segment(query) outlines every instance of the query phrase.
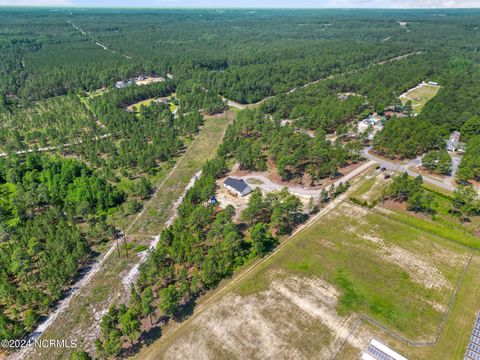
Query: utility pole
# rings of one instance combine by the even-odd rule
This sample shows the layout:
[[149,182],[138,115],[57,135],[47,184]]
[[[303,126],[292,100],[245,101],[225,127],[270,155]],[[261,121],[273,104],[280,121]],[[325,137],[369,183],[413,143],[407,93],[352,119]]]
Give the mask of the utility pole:
[[128,250],[127,237],[125,233],[124,236],[123,236],[125,248],[127,260],[129,257]]
[[119,237],[115,236],[116,245],[117,249],[117,253],[119,258],[121,257],[120,252],[118,240],[118,238]]

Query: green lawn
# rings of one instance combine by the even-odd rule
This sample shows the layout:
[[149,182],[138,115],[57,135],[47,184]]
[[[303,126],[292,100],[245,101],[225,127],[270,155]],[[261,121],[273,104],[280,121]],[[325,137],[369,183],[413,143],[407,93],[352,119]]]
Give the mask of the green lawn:
[[[417,228],[435,235],[475,249],[480,249],[480,238],[474,234],[480,227],[480,217],[471,217],[468,222],[461,223],[459,218],[451,214],[452,204],[452,193],[442,188],[436,187],[425,182],[423,186],[430,194],[433,198],[434,207],[436,212],[434,216],[429,216],[421,214],[415,214],[402,208],[388,209],[393,212],[384,215],[410,226]],[[352,192],[351,198],[368,201],[370,203],[378,201],[389,185],[391,180],[387,181],[383,179],[383,174],[375,175],[375,171],[371,171],[359,184]],[[377,206],[382,207],[382,202]]]
[[127,107],[127,109],[132,110],[133,110],[136,112],[138,112],[140,110],[141,106],[148,106],[157,98],[148,98],[150,99],[143,100],[133,104]]
[[371,169],[362,180],[358,186],[352,191],[351,196],[352,197],[362,201],[373,202],[379,201],[387,188],[390,182],[384,179],[384,173],[377,173],[375,169]]
[[[139,112],[142,105],[143,106],[148,106],[157,99],[158,99],[156,96],[155,98],[151,98],[144,100],[138,102],[131,105],[127,107],[127,109],[132,110],[136,111],[134,112]],[[174,112],[177,107],[178,106],[171,102],[169,104],[170,111],[173,112]],[[168,97],[170,99],[174,96],[175,96],[175,93]]]
[[413,109],[416,114],[420,113],[423,108],[427,102],[435,96],[436,96],[441,87],[437,86],[428,85],[428,84],[419,88],[406,93],[405,96],[399,97],[403,105],[404,105],[411,100]]
[[[341,316],[353,311],[367,314],[394,329],[411,338],[421,338],[425,334],[433,334],[443,318],[443,312],[430,305],[435,303],[439,309],[447,305],[465,262],[469,251],[460,245],[441,238],[429,232],[373,211],[369,211],[352,204],[344,203],[336,210],[297,236],[257,273],[239,286],[238,292],[243,295],[255,293],[267,289],[271,272],[277,270],[309,277],[314,276],[325,280],[339,289],[342,294],[336,310]],[[419,265],[426,273],[418,278],[414,268]],[[449,258],[458,258],[458,262],[452,265]],[[439,287],[428,287],[431,282]],[[443,255],[439,255],[440,248]]]
[[367,180],[367,178],[363,181],[362,182],[354,192],[352,192],[352,196],[356,197],[360,197],[364,195],[371,190],[374,185],[376,182],[376,178],[371,171],[368,174],[369,178]]
[[[476,251],[466,272],[444,327],[439,335],[438,340],[434,345],[414,346],[410,346],[375,326],[364,321],[355,331],[351,336],[356,336],[366,332],[370,333],[375,337],[409,359],[438,359],[459,360],[464,359],[465,352],[472,330],[476,316],[480,308],[480,273],[478,269],[480,266],[480,257]],[[344,347],[337,358],[343,360],[351,360],[356,354],[346,347]]]

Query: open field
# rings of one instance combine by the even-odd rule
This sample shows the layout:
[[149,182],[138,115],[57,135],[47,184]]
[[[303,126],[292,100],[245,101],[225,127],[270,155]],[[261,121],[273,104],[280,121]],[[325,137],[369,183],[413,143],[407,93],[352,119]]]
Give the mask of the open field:
[[422,84],[408,91],[400,96],[400,100],[404,106],[408,101],[412,101],[412,105],[414,113],[416,114],[420,113],[423,108],[427,102],[435,96],[436,96],[441,87],[439,86],[431,85],[426,83],[422,83]]
[[[445,332],[452,331],[459,324],[468,324],[467,329],[455,335],[459,344],[455,354],[462,354],[461,348],[466,342],[473,323],[473,313],[480,308],[479,275],[469,263],[472,255],[472,250],[448,238],[436,228],[421,229],[418,224],[422,219],[412,218],[417,222],[410,224],[396,217],[405,214],[381,207],[371,210],[343,201],[340,205],[297,234],[276,253],[206,307],[183,326],[139,356],[143,359],[163,358],[168,359],[221,359],[225,358],[280,359],[330,359],[336,354],[343,359],[358,358],[373,336],[390,343],[381,328],[364,320],[364,316],[377,322],[387,329],[414,342],[424,343],[435,342],[437,334],[453,299],[457,299],[445,327]],[[442,350],[409,347],[408,351],[394,343],[393,348],[415,358],[441,358]],[[374,189],[380,182],[371,177],[353,187],[347,197],[354,193],[358,196],[377,193]],[[462,315],[458,303],[473,305],[471,317]],[[480,258],[474,254],[472,264],[480,263]],[[460,283],[458,298],[452,298]],[[476,297],[466,292],[473,287]],[[442,334],[439,345],[444,346],[441,339],[449,339]]]
[[[389,201],[384,202],[377,206],[377,210],[383,211],[384,215],[390,217],[395,220],[437,235],[441,236],[446,239],[457,242],[465,246],[480,250],[480,217],[470,217],[468,221],[462,223],[458,217],[452,216],[450,211],[452,207],[452,193],[442,188],[437,187],[429,183],[424,183],[423,187],[430,192],[433,199],[434,207],[436,212],[433,217],[424,215],[420,213],[416,214],[411,212],[406,209],[406,204]],[[378,203],[384,195],[391,180],[384,180],[384,173],[377,174],[373,169],[366,176],[356,189],[352,191],[351,198],[355,198],[367,202],[372,205]]]
[[[158,190],[150,202],[146,204],[147,210],[134,220],[139,226],[132,227],[132,232],[127,233],[132,245],[127,259],[125,249],[121,246],[121,256],[119,260],[116,250],[105,262],[101,272],[95,275],[87,286],[73,299],[68,307],[42,336],[42,339],[77,339],[79,348],[86,349],[93,352],[94,340],[99,334],[99,321],[110,304],[124,302],[128,292],[125,283],[125,279],[139,260],[134,248],[139,245],[148,245],[153,235],[158,235],[171,215],[175,200],[180,196],[195,172],[199,170],[207,159],[213,157],[216,148],[221,141],[228,122],[232,119],[230,114],[207,119],[199,134],[176,165],[158,186]],[[26,358],[31,359],[64,359],[71,350],[62,348],[48,349],[41,349],[37,348],[30,352]],[[142,234],[133,234],[134,229],[138,232],[142,231]]]
[[148,98],[150,99],[143,100],[133,104],[127,107],[128,110],[132,110],[136,112],[138,112],[142,105],[143,106],[148,106],[157,98]]
[[[150,99],[143,100],[133,104],[127,107],[128,110],[132,110],[136,112],[139,112],[141,106],[148,106],[153,102],[156,100],[160,99],[158,98],[148,98]],[[173,112],[174,112],[177,107],[177,105],[176,105],[171,102],[169,104],[170,111]],[[173,95],[168,97],[169,99],[173,96],[175,96],[175,94],[171,94]]]
[[165,79],[161,77],[155,77],[149,76],[142,80],[135,80],[135,84],[139,86],[151,84],[152,83],[161,82],[165,81]]

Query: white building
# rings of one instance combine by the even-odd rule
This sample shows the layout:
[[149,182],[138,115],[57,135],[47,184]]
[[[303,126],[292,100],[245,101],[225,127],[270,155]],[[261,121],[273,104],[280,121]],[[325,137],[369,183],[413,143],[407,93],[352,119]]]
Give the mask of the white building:
[[244,180],[230,177],[227,177],[224,182],[223,186],[230,192],[236,195],[241,197],[249,194],[252,190]]
[[450,152],[458,151],[459,152],[464,152],[465,150],[465,144],[459,141],[462,134],[458,131],[453,131],[450,136],[449,140],[446,141],[447,145],[446,150]]

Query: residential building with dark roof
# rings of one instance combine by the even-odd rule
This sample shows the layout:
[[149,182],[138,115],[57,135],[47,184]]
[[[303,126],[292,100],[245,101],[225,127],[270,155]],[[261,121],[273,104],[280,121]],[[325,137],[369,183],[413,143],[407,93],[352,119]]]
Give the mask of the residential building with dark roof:
[[224,182],[224,187],[229,191],[238,196],[244,196],[249,194],[252,190],[244,180],[230,177],[227,177]]

